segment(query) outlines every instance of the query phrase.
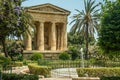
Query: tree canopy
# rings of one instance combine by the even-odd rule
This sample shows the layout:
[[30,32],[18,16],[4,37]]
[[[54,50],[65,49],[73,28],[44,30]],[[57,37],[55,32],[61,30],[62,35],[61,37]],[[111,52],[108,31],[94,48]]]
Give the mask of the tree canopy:
[[21,7],[21,3],[26,0],[0,0],[0,42],[2,43],[4,54],[5,52],[5,56],[9,56],[8,55],[6,51],[6,47],[5,49],[6,45],[6,41],[5,43],[6,37],[21,37],[21,33],[22,34],[28,29],[29,25],[28,23],[32,23],[30,21],[30,16],[25,13],[24,8]]
[[99,44],[100,48],[105,52],[103,53],[109,54],[113,53],[118,54],[120,54],[120,1],[118,0],[117,0],[113,2],[111,1],[105,1],[105,4],[103,4],[102,9],[101,24],[101,28],[99,38]]

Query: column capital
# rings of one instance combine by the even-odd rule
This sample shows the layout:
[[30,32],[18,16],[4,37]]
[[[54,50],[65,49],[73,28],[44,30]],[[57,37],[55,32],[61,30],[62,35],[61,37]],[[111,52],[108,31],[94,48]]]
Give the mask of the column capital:
[[58,23],[55,21],[50,21],[53,23]]

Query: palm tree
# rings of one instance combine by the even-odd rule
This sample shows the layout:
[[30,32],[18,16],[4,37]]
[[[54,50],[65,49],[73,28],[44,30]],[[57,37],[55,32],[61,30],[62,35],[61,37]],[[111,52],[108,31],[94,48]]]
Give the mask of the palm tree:
[[98,21],[100,17],[99,13],[100,9],[96,9],[96,6],[97,8],[100,4],[101,3],[96,4],[95,1],[95,0],[94,1],[90,0],[84,0],[84,6],[85,6],[84,10],[80,11],[76,9],[76,10],[78,13],[79,14],[74,14],[76,15],[72,16],[73,20],[70,24],[74,23],[70,31],[70,32],[75,33],[77,32],[78,34],[82,34],[85,40],[85,48],[86,46],[85,53],[85,59],[88,59],[88,49],[89,37],[90,35],[94,35],[95,31],[96,30],[97,30],[96,26],[98,23]]

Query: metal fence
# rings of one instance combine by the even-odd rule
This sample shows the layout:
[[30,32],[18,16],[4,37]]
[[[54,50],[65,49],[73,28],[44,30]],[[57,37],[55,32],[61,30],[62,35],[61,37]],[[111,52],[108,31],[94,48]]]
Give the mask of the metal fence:
[[[81,60],[74,61],[70,60],[65,61],[61,60],[38,60],[38,63],[41,67],[41,65],[44,66],[48,66],[52,68],[51,76],[54,77],[76,77],[77,75],[76,68],[78,68],[82,67],[82,63],[83,64]],[[88,67],[86,68],[91,67],[120,67],[120,62],[119,61],[115,61],[101,60],[91,60],[85,61],[84,59],[84,67]]]
[[48,66],[52,68],[52,69],[65,68],[76,68],[81,66],[80,63],[81,65],[81,61],[73,61],[67,60],[69,61],[56,60],[39,60],[38,63],[39,65]]
[[11,64],[4,64],[0,65],[0,80],[2,80],[2,73],[12,73],[12,64],[14,63],[9,63]]
[[[70,60],[65,61],[67,60],[63,61],[65,60],[38,60],[38,64],[41,65],[45,66],[49,66],[54,69],[63,68],[75,68],[82,67],[83,66],[83,62],[80,60],[75,61],[77,60],[74,61]],[[115,61],[101,60],[97,60],[93,61],[89,60],[88,61],[84,60],[84,67],[120,67],[120,62],[119,61]]]

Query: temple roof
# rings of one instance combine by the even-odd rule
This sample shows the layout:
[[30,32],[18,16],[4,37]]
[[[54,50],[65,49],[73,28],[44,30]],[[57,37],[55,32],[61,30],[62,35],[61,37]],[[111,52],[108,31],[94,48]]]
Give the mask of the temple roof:
[[27,11],[30,12],[34,12],[45,13],[49,13],[60,14],[64,14],[69,15],[70,13],[71,12],[67,10],[52,4],[48,3],[44,4],[34,6],[26,7]]

